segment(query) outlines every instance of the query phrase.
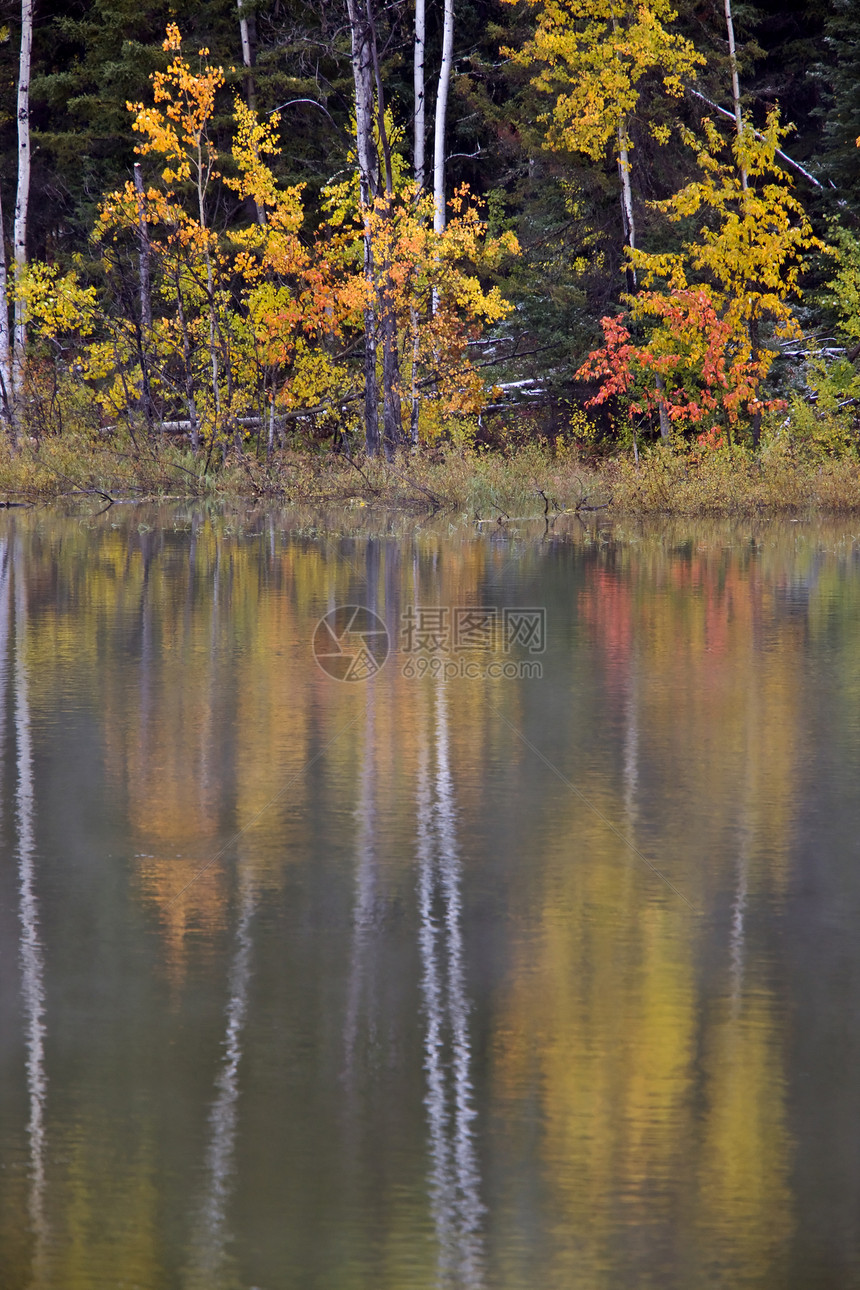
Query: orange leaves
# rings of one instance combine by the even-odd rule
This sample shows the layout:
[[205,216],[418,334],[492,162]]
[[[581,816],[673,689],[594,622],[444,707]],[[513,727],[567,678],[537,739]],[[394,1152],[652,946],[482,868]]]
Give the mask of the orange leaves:
[[[364,310],[379,303],[393,311],[399,335],[399,351],[404,357],[402,381],[405,388],[416,381],[421,390],[422,422],[437,432],[445,415],[478,413],[487,401],[487,388],[469,359],[469,347],[486,325],[506,317],[512,308],[495,287],[484,288],[479,274],[497,266],[505,255],[519,252],[513,234],[489,239],[474,197],[465,186],[457,190],[449,203],[450,219],[441,234],[433,230],[433,196],[418,193],[413,182],[402,178],[393,197],[380,196],[370,205],[359,209],[355,185],[345,183],[329,191],[329,219],[318,235],[315,249],[332,276],[327,280],[337,296],[331,313],[344,330],[363,327]],[[369,282],[363,271],[365,238],[372,244],[375,274]]]
[[[663,326],[645,343],[636,345],[622,319],[603,317],[604,347],[590,354],[576,375],[578,380],[601,381],[600,391],[586,403],[589,408],[626,395],[630,415],[651,414],[663,408],[672,422],[682,427],[700,422],[704,417],[724,414],[729,425],[736,425],[740,415],[785,406],[781,400],[761,400],[758,392],[773,357],[751,352],[748,336],[730,315],[719,316],[707,291],[694,289],[663,294],[649,292],[636,297],[636,313],[641,317],[647,313],[660,319]],[[662,378],[663,388],[659,387],[656,377]]]
[[582,378],[603,382],[592,403],[630,394],[631,413],[663,411],[679,426],[694,425],[707,416],[720,417],[729,427],[766,409],[784,406],[781,400],[763,397],[762,389],[777,353],[775,341],[800,334],[790,299],[797,294],[806,251],[820,245],[775,156],[784,131],[773,112],[763,132],[747,129],[729,146],[711,122],[706,121],[704,142],[687,133],[686,141],[696,149],[700,176],[668,200],[656,204],[675,224],[695,220],[700,229],[676,251],[657,254],[628,250],[628,258],[646,289],[627,299],[631,318],[645,338],[637,345],[619,320],[604,320],[604,346],[589,357],[579,373]]
[[138,103],[126,106],[136,114],[132,129],[144,137],[135,151],[142,155],[153,153],[163,156],[166,162],[162,175],[167,184],[193,179],[198,183],[214,176],[217,154],[206,133],[207,125],[213,111],[216,93],[224,83],[223,69],[208,66],[208,49],[199,50],[200,67],[196,74],[182,54],[180,33],[175,23],[170,23],[162,48],[176,55],[165,72],[155,72],[152,78],[154,103],[165,105],[163,110]]
[[[145,257],[152,286],[152,328],[140,342],[136,323],[114,344],[128,370],[148,364],[147,386],[167,401],[183,399],[189,418],[216,429],[260,409],[316,409],[315,415],[355,418],[364,379],[360,363],[367,313],[395,320],[402,386],[422,389],[422,411],[433,406],[437,423],[453,412],[472,414],[484,404],[487,389],[469,358],[469,346],[485,325],[505,317],[510,308],[495,287],[485,287],[480,277],[518,248],[511,234],[490,240],[471,194],[463,187],[452,198],[452,217],[442,234],[433,232],[433,198],[417,194],[402,156],[392,155],[395,192],[362,208],[357,182],[347,181],[324,193],[328,214],[316,230],[306,229],[301,186],[282,188],[269,163],[280,151],[277,113],[262,121],[241,100],[235,103],[231,175],[222,178],[216,171],[217,155],[208,133],[216,96],[225,81],[221,69],[209,67],[205,49],[195,69],[182,54],[179,30],[171,23],[163,46],[171,58],[167,69],[152,76],[153,103],[131,105],[141,155],[158,159],[161,181],[140,194],[131,183],[104,198],[99,215],[97,238],[129,256],[134,274]],[[218,177],[258,216],[219,233],[208,226],[209,184]],[[368,239],[372,247],[372,272],[368,275],[365,255]],[[122,377],[125,389],[144,377]],[[389,139],[398,137],[392,120]]]

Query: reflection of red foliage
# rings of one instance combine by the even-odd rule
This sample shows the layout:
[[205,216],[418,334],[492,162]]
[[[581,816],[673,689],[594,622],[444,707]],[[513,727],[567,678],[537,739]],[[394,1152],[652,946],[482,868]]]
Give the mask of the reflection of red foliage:
[[580,596],[580,611],[585,621],[592,629],[595,637],[603,647],[611,666],[626,665],[632,651],[632,629],[633,607],[629,586],[612,572],[602,568],[590,570],[589,584]]
[[[666,587],[679,594],[678,604],[687,606],[688,612],[696,603],[700,607],[687,622],[689,626],[698,619],[701,627],[690,635],[683,629],[677,639],[677,648],[692,652],[684,666],[695,666],[695,657],[703,667],[699,680],[705,689],[721,685],[720,674],[713,669],[717,659],[728,654],[732,623],[739,617],[746,620],[757,597],[755,580],[706,556],[672,560],[665,571]],[[589,571],[587,587],[580,596],[579,609],[604,657],[608,672],[626,674],[633,651],[636,627],[646,627],[652,616],[647,604],[637,605],[630,581],[604,568],[595,568]]]

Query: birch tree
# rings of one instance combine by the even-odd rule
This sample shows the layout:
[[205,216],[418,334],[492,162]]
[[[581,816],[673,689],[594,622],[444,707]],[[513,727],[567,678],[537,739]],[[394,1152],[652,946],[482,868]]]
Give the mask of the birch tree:
[[[743,132],[743,124],[738,67],[735,40],[732,5],[730,0],[724,0],[724,5],[732,87],[733,104],[737,138],[741,139]],[[741,172],[742,185],[745,190],[747,186],[747,176],[746,172],[742,167]]]
[[[687,39],[667,30],[676,15],[666,0],[650,0],[649,5],[626,0],[530,0],[540,8],[535,38],[515,55],[521,62],[536,60],[541,67],[532,83],[557,96],[554,108],[541,118],[549,125],[549,143],[557,148],[581,153],[598,163],[610,152],[618,169],[623,238],[628,255],[625,268],[628,292],[636,290],[636,273],[632,258],[636,248],[636,229],[632,182],[632,157],[631,120],[640,103],[642,82],[648,75],[662,74],[663,91],[671,97],[681,97],[685,81],[695,78],[696,66],[704,61]],[[671,430],[663,393],[663,377],[656,375],[661,436],[668,440]],[[662,124],[651,131],[659,141],[666,142],[669,128]]]
[[27,233],[31,164],[31,149],[29,99],[34,0],[21,0],[21,43],[17,100],[18,176],[13,235],[14,261],[14,277],[16,289],[14,343],[12,359],[12,381],[13,403],[19,400],[22,393],[26,363],[26,304],[20,290],[27,263]]
[[364,264],[367,295],[365,307],[365,407],[366,447],[369,455],[376,455],[380,445],[378,415],[377,332],[382,340],[383,410],[383,439],[386,455],[391,457],[402,438],[402,419],[396,312],[390,264],[376,255],[373,230],[376,215],[391,218],[394,195],[392,156],[386,121],[384,91],[381,72],[373,0],[346,0],[351,36],[351,56],[355,93],[357,150],[360,198],[364,223]]
[[11,357],[8,275],[5,240],[5,229],[2,210],[2,201],[0,201],[0,405],[3,419],[9,427],[13,428],[13,409],[11,375],[12,366]]
[[446,219],[445,182],[446,134],[447,109],[453,60],[454,8],[453,0],[444,0],[443,41],[434,122],[434,231],[440,233],[444,230]]
[[347,0],[351,42],[351,61],[354,84],[359,193],[364,223],[363,253],[366,296],[364,308],[364,372],[365,388],[364,409],[366,450],[369,456],[377,456],[379,445],[376,322],[376,311],[374,305],[374,282],[375,278],[371,210],[372,203],[378,189],[378,168],[373,136],[373,86],[369,28],[359,0]]
[[255,106],[255,89],[253,77],[254,52],[249,19],[244,0],[237,0],[243,64],[245,71],[245,90],[248,107],[253,110]]
[[414,112],[414,177],[419,192],[425,187],[425,134],[426,130],[425,77],[426,31],[426,0],[416,0],[413,60]]

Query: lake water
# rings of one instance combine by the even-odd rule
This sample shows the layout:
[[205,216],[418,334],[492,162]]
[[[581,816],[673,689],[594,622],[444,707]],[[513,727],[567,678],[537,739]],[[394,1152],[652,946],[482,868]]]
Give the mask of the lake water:
[[760,1287],[860,1287],[860,524],[694,524],[457,529],[413,520],[116,506],[96,517],[17,511],[0,516],[0,1277],[2,1289],[352,1290]]

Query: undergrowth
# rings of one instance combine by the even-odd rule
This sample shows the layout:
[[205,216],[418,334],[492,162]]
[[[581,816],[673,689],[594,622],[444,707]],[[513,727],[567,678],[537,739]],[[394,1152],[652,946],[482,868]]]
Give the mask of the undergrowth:
[[132,498],[270,499],[290,503],[452,512],[472,520],[493,522],[563,513],[609,512],[615,515],[725,515],[860,511],[860,466],[854,452],[832,456],[801,451],[776,437],[756,452],[741,446],[693,449],[660,444],[639,453],[589,461],[571,447],[536,442],[502,452],[453,447],[402,451],[393,462],[309,449],[279,450],[269,462],[233,451],[216,466],[177,441],[151,444],[117,436],[107,443],[93,433],[67,433],[22,441],[17,447],[0,436],[0,502],[27,503],[86,495],[103,496],[107,502]]

